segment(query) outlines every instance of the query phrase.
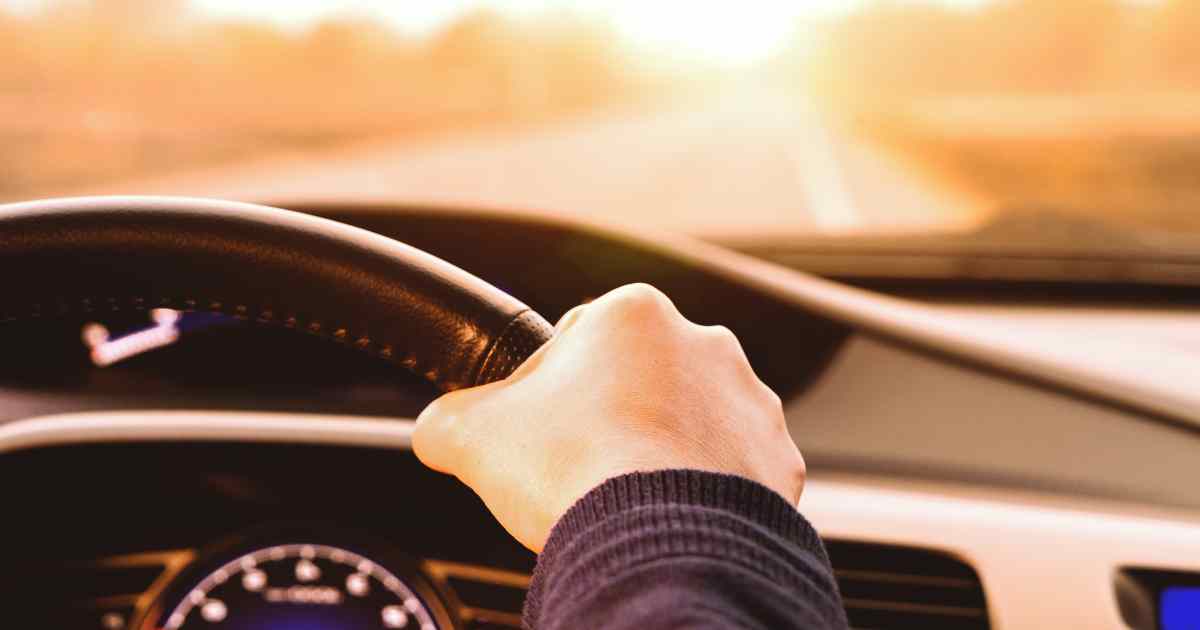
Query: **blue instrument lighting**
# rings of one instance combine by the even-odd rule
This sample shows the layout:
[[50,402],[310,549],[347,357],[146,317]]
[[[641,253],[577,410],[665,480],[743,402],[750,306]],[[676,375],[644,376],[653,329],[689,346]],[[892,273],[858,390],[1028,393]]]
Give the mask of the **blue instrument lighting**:
[[1160,597],[1159,624],[1162,630],[1200,630],[1200,587],[1169,587],[1162,590]]

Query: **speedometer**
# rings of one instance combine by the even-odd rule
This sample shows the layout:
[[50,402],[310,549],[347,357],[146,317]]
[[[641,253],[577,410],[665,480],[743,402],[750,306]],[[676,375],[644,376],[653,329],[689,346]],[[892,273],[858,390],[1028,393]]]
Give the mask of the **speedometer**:
[[256,548],[211,569],[201,577],[177,585],[160,605],[156,622],[149,619],[140,627],[167,630],[256,630],[337,628],[364,630],[403,628],[413,630],[449,630],[451,626],[445,614],[414,572],[402,578],[380,562],[345,548],[313,543],[289,543]]

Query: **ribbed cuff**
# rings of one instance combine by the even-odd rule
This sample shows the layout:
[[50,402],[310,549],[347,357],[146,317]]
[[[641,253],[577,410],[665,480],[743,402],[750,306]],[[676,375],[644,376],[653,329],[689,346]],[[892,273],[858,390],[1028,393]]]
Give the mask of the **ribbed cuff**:
[[[602,584],[607,577],[647,562],[678,556],[700,556],[720,558],[760,574],[778,584],[798,586],[831,581],[828,557],[817,533],[796,508],[771,489],[739,476],[692,470],[667,470],[628,474],[608,480],[580,499],[556,524],[540,556],[527,599],[525,614],[527,626],[535,626],[543,601],[567,599]],[[788,562],[799,553],[811,554],[817,563]]]
[[695,470],[676,469],[650,472],[635,472],[610,479],[592,490],[568,510],[553,529],[545,549],[565,543],[580,533],[613,515],[633,508],[657,505],[685,505],[728,511],[768,529],[777,535],[819,553],[824,559],[825,551],[816,532],[802,515],[776,492],[761,484],[739,476]]

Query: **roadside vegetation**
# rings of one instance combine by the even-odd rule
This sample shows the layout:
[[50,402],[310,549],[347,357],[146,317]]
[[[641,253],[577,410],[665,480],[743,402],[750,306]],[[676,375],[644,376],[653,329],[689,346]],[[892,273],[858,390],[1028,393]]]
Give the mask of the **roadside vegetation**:
[[1004,206],[1051,206],[1171,229],[1200,229],[1200,1],[1125,2],[1117,0],[1018,0],[986,4],[974,10],[906,3],[881,4],[833,24],[807,69],[815,92],[852,127],[920,163],[937,176]]
[[368,139],[412,141],[475,127],[552,118],[613,103],[634,101],[653,91],[653,78],[630,72],[606,26],[558,13],[518,21],[485,11],[471,12],[433,35],[411,37],[366,19],[336,19],[294,32],[260,22],[217,22],[194,13],[185,0],[59,0],[32,14],[0,14],[0,198],[24,197],[114,180],[231,161],[276,152],[320,150]]
[[798,18],[792,43],[758,66],[723,68],[659,58],[633,50],[605,20],[563,10],[516,16],[482,9],[470,11],[432,33],[405,33],[374,20],[343,17],[292,30],[252,21],[222,21],[198,12],[188,0],[45,0],[36,11],[0,13],[0,200],[58,194],[93,185],[289,152],[318,152],[366,141],[419,142],[485,128],[532,124],[613,108],[657,108],[689,98],[715,100],[760,89],[797,96],[797,116],[817,100],[845,126],[926,169],[936,177],[999,206],[1052,205],[1173,228],[1200,227],[1200,0],[996,0],[974,3],[867,1],[852,13]]

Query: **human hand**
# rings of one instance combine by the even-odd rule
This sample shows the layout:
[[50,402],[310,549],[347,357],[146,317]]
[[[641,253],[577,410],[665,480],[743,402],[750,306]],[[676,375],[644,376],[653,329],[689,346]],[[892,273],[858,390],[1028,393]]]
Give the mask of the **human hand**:
[[606,480],[629,472],[687,468],[739,475],[769,487],[793,504],[798,502],[807,472],[802,456],[788,433],[778,396],[756,377],[735,336],[725,327],[695,325],[683,317],[664,294],[645,284],[626,285],[567,313],[557,324],[555,336],[504,381],[445,394],[421,413],[413,437],[413,449],[422,462],[436,470],[455,475],[477,493],[497,519],[520,543],[539,553],[556,523],[572,504]]

